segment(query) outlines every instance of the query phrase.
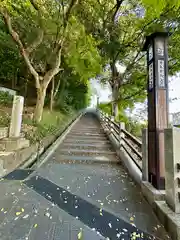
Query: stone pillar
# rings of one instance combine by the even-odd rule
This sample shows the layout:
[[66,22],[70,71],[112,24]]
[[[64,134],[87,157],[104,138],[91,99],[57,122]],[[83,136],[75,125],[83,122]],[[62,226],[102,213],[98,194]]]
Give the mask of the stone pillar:
[[14,96],[13,103],[13,105],[11,119],[9,134],[9,137],[13,137],[16,138],[20,137],[21,127],[22,121],[22,117],[24,101],[24,97],[20,96]]
[[148,181],[148,129],[142,129],[142,180],[144,181]]
[[180,149],[179,145],[180,141],[180,129],[178,128],[174,128],[170,129],[165,129],[164,133],[165,139],[165,184],[166,196],[165,198],[167,203],[172,210],[176,213],[180,213]]

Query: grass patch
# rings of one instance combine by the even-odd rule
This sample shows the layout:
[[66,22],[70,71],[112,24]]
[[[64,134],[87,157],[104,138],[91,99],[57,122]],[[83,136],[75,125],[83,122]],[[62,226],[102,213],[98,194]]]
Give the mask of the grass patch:
[[[30,140],[31,144],[35,143],[36,142],[40,142],[46,136],[55,134],[59,131],[63,130],[75,115],[75,112],[70,112],[69,114],[59,111],[55,111],[55,110],[51,112],[47,109],[44,109],[44,110],[41,122],[39,124],[35,124],[31,119],[28,114],[24,113],[23,115],[22,130],[21,130],[24,135],[26,139]],[[0,106],[0,127],[9,127],[10,125],[12,107],[8,107],[8,106],[1,103]],[[27,112],[31,112],[35,109],[31,108],[26,108]]]
[[7,92],[0,91],[0,127],[8,127],[10,123],[11,115],[11,110],[13,102],[13,96],[11,95]]
[[45,109],[43,113],[43,116],[41,122],[38,124],[33,123],[33,121],[29,119],[23,119],[23,130],[22,130],[25,135],[26,138],[30,140],[31,143],[33,143],[41,141],[43,138],[49,136],[47,135],[52,135],[62,130],[66,127],[68,123],[75,115],[75,113],[68,114],[63,114],[62,112],[56,111],[50,112],[49,110]]

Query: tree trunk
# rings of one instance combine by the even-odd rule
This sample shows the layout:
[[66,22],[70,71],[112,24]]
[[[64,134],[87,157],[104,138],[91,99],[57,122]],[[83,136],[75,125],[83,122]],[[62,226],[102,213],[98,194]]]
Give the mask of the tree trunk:
[[52,112],[53,111],[54,97],[54,77],[52,80],[51,92],[50,99],[50,111]]
[[114,117],[117,118],[118,116],[119,111],[118,106],[118,104],[115,100],[114,105]]
[[46,93],[47,86],[46,88],[43,88],[42,86],[38,89],[37,90],[37,94],[36,105],[34,113],[34,120],[37,124],[38,123],[41,121],[43,112],[44,104]]
[[113,90],[112,88],[113,95],[113,99],[112,106],[113,116],[116,118],[118,115],[119,110],[118,107],[118,101],[117,101],[119,93],[119,89],[117,88],[116,90],[115,86]]

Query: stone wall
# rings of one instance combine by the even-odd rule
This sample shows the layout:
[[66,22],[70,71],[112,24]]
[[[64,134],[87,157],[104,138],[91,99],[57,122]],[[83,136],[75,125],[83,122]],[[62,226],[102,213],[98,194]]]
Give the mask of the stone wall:
[[[10,172],[25,162],[33,155],[38,151],[38,144],[34,144],[27,148],[21,149],[16,151],[8,152],[0,152],[0,176],[2,176]],[[45,149],[54,142],[57,137],[59,136],[60,132],[55,133],[57,134],[51,135],[43,139],[40,147]]]

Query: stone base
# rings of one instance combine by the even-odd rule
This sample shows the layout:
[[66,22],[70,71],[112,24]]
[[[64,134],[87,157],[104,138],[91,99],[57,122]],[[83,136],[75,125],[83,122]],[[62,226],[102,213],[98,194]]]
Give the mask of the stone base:
[[20,149],[29,147],[30,143],[29,144],[29,140],[22,138],[5,138],[1,140],[0,141],[0,151],[4,151],[8,152],[18,150]]
[[166,203],[165,201],[156,201],[155,204],[155,210],[156,214],[163,225],[170,235],[172,239],[173,240],[180,240],[180,214],[178,214],[174,213]]
[[141,189],[144,196],[149,203],[154,209],[155,207],[155,201],[164,201],[165,199],[165,191],[163,190],[158,190],[153,187],[150,183],[146,181],[142,181],[141,185]]

